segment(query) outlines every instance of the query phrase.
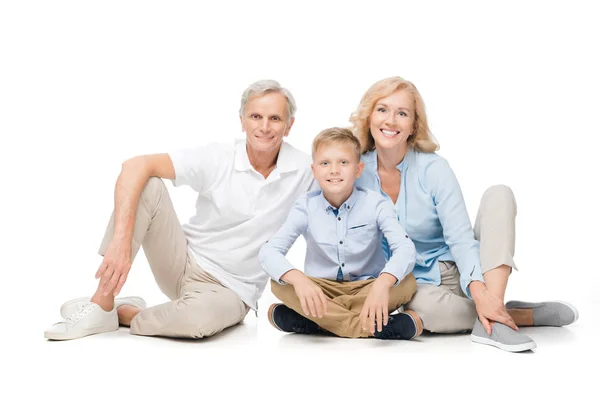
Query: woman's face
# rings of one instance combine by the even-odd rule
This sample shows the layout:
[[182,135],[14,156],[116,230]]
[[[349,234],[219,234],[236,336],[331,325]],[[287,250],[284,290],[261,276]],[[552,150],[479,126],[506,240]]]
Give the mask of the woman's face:
[[369,119],[370,132],[374,139],[376,148],[385,148],[389,149],[399,147],[405,145],[409,136],[413,133],[415,118],[415,110],[413,96],[406,90],[401,89],[394,92],[388,96],[380,99],[376,102]]

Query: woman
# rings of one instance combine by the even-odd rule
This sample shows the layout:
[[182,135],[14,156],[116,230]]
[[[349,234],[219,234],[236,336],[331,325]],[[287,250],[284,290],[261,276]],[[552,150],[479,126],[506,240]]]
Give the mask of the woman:
[[[501,185],[491,187],[484,193],[473,231],[458,182],[447,161],[434,152],[440,148],[429,131],[423,100],[414,84],[399,77],[391,77],[375,83],[364,95],[356,112],[352,114],[353,132],[361,141],[365,169],[356,184],[380,192],[394,203],[399,220],[416,246],[417,261],[413,272],[418,282],[417,292],[405,308],[416,312],[420,317],[426,330],[433,332],[448,333],[472,330],[471,338],[474,342],[492,345],[508,351],[525,351],[537,347],[532,339],[519,332],[517,326],[562,326],[574,322],[578,318],[577,310],[569,304],[561,302],[528,303],[511,301],[504,306],[504,296],[509,275],[515,266],[514,260],[516,203],[511,188]],[[384,251],[389,251],[384,241]]]

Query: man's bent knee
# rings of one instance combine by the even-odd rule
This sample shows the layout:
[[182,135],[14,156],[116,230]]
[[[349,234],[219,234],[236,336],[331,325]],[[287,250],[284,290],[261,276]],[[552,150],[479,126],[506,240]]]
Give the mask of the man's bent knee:
[[150,177],[147,182],[143,190],[142,195],[151,196],[155,195],[162,192],[163,190],[167,190],[163,180],[161,178],[157,177]]

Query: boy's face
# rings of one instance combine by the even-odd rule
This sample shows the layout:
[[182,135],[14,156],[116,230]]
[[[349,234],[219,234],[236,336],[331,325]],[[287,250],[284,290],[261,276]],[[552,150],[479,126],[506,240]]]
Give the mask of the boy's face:
[[351,144],[339,143],[325,143],[318,148],[314,156],[312,167],[313,174],[322,189],[325,196],[329,201],[334,200],[343,202],[351,195],[355,180],[359,177],[362,172],[364,165],[357,157]]

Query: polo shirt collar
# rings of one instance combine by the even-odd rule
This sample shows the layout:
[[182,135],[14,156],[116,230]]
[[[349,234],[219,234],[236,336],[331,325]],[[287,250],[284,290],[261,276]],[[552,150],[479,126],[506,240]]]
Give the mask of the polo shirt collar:
[[[284,141],[281,146],[276,163],[276,170],[280,173],[292,172],[305,167],[305,164],[300,163],[298,157],[294,157],[294,148]],[[238,171],[247,171],[253,169],[249,159],[246,147],[246,140],[244,139],[235,142],[235,169]]]

